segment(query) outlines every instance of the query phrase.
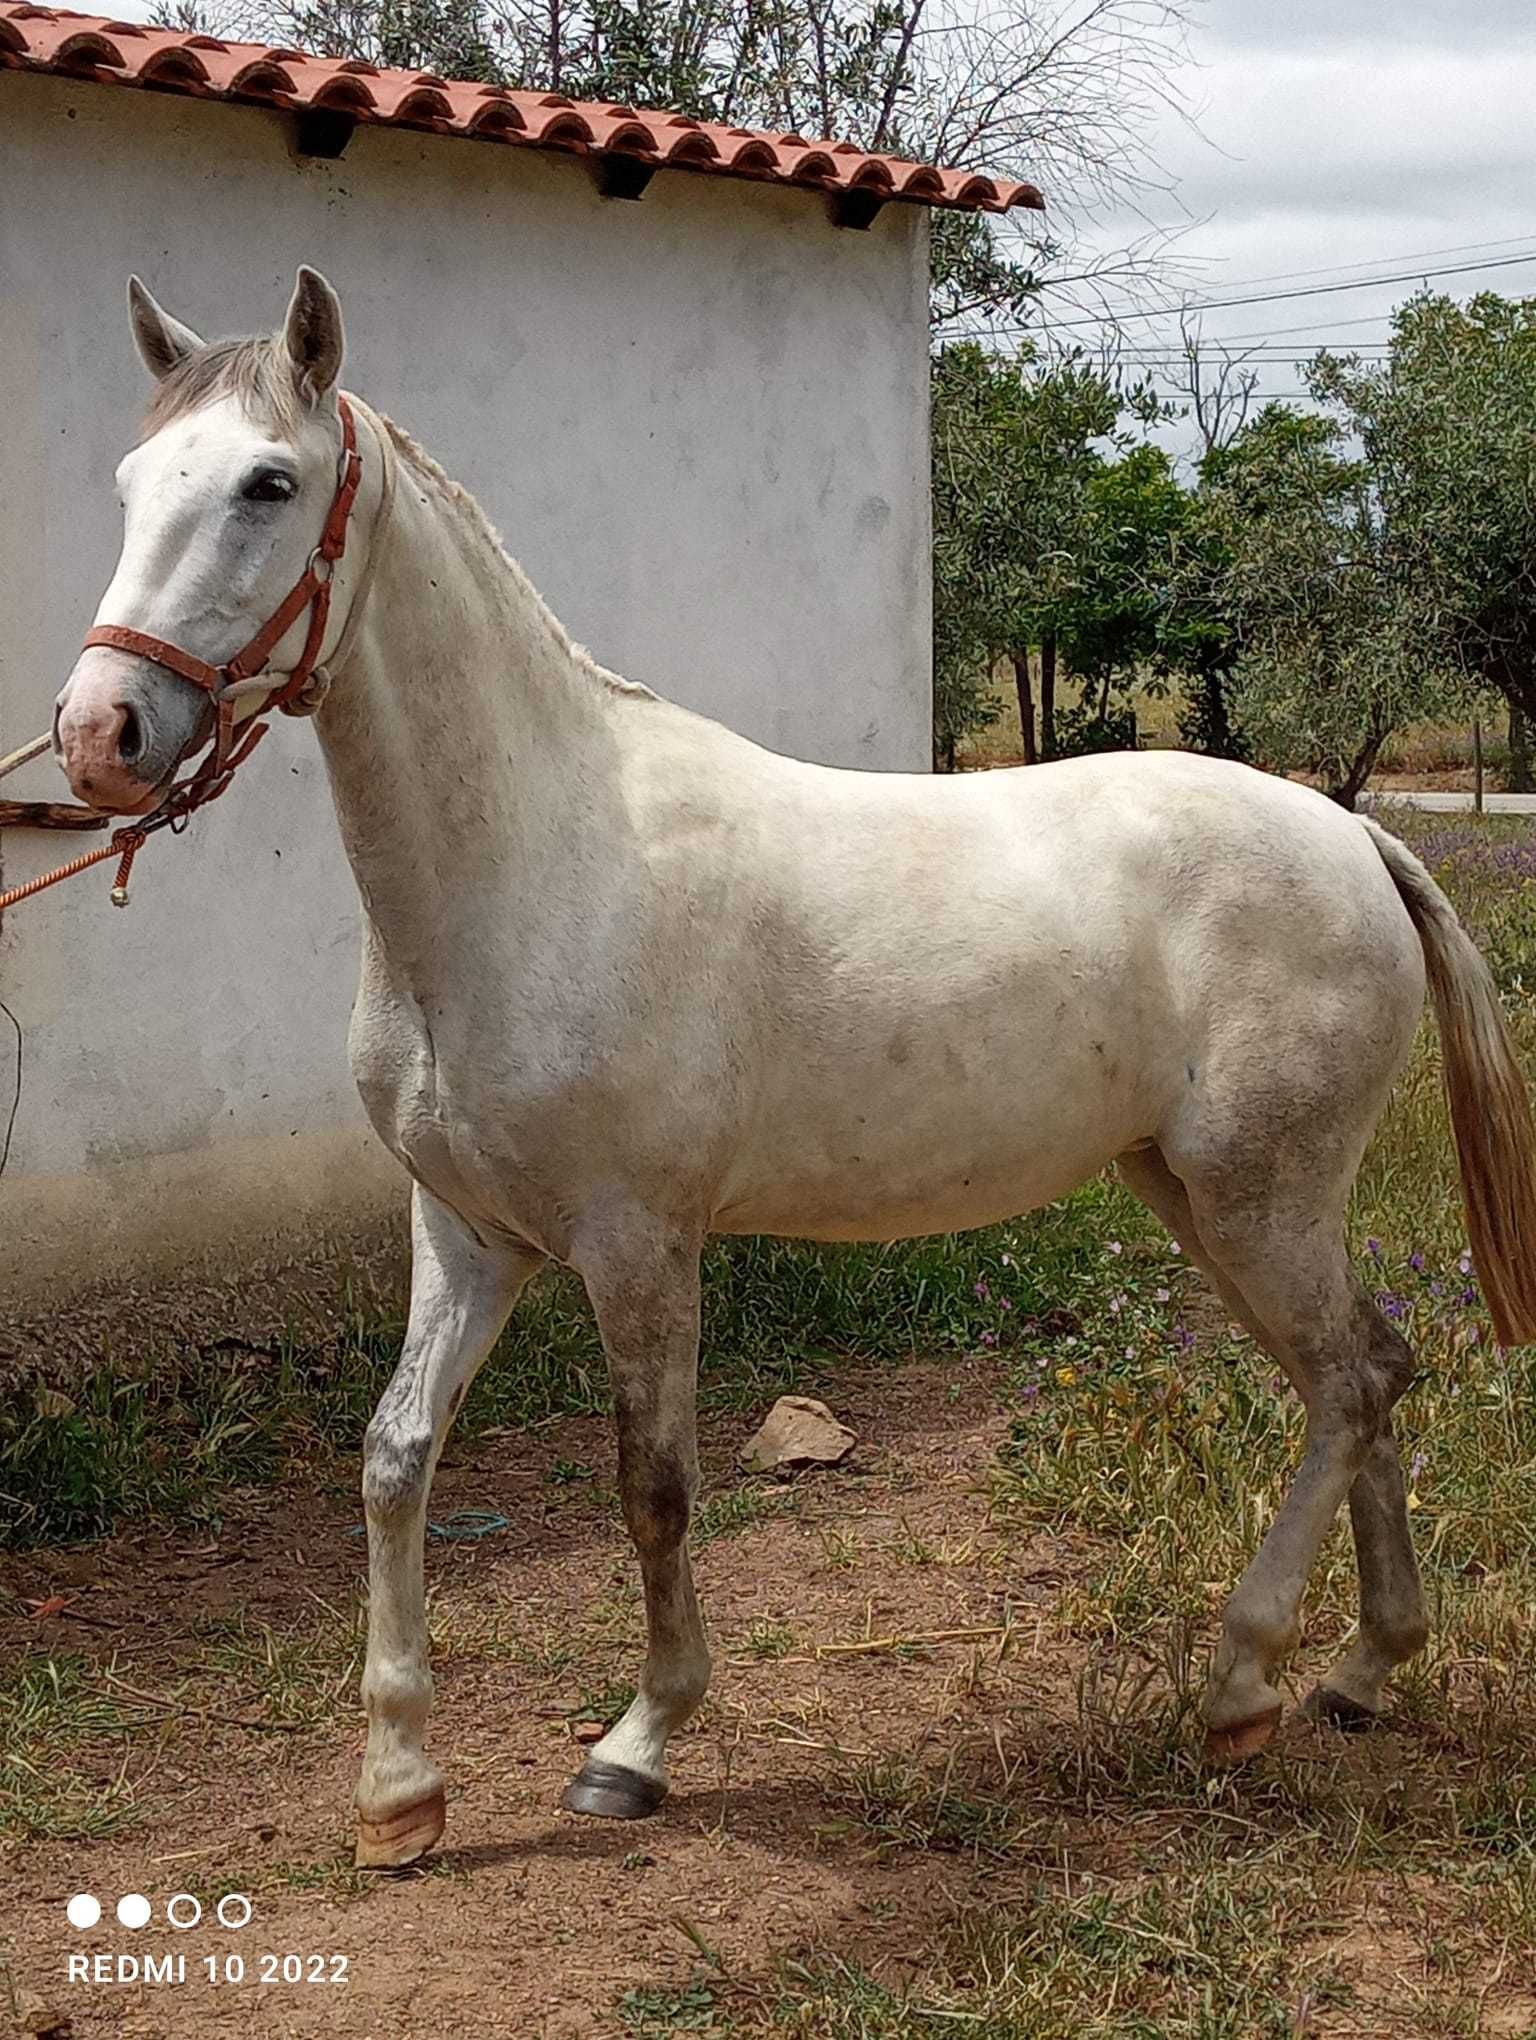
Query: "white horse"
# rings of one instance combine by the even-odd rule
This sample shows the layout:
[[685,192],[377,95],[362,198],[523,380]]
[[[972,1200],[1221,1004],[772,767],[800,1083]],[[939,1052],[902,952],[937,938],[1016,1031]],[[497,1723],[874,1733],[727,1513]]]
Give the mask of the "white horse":
[[[1297,1478],[1230,1601],[1204,1710],[1212,1750],[1231,1759],[1261,1746],[1282,1712],[1277,1667],[1296,1643],[1308,1569],[1347,1496],[1362,1592],[1359,1635],[1311,1700],[1321,1716],[1357,1724],[1378,1714],[1388,1673],[1423,1645],[1427,1630],[1390,1413],[1413,1372],[1409,1349],[1351,1272],[1341,1224],[1351,1180],[1420,1020],[1427,973],[1438,1015],[1473,1248],[1501,1340],[1536,1339],[1536,1137],[1490,976],[1441,891],[1401,843],[1309,790],[1238,766],[1168,752],[949,778],[831,770],[777,756],[602,669],[564,634],[472,500],[395,426],[352,399],[363,475],[322,641],[316,724],[364,911],[364,964],[349,1046],[371,1122],[414,1180],[412,1301],[402,1358],[367,1432],[363,1480],[371,1580],[357,1860],[382,1867],[416,1859],[443,1831],[444,1777],[423,1750],[431,1693],[422,1584],[428,1486],[450,1422],[524,1285],[550,1259],[580,1271],[612,1366],[623,1507],[643,1571],[649,1644],[637,1698],[566,1788],[569,1809],[635,1817],[663,1800],[667,1739],[702,1699],[710,1666],[684,1545],[696,1483],[695,1384],[701,1244],[710,1232],[880,1241],[1002,1221],[1065,1193],[1111,1163],[1180,1240],[1304,1399],[1308,1438]],[[97,621],[214,668],[251,640],[312,556],[337,490],[343,326],[334,292],[305,269],[277,337],[206,345],[131,284],[132,327],[158,385],[145,436],[121,463],[125,545]],[[145,814],[213,725],[207,696],[153,657],[99,643],[84,651],[58,701],[57,744],[78,796],[105,810]],[[302,665],[303,615],[238,694],[246,711]]]

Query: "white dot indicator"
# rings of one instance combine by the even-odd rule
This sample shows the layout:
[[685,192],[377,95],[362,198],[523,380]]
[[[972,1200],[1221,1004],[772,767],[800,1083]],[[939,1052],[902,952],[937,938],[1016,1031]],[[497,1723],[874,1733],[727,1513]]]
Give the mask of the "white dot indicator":
[[[249,1923],[253,1915],[253,1907],[250,1898],[241,1893],[229,1893],[219,1899],[216,1909],[216,1915],[220,1924],[230,1929],[241,1929]],[[241,1909],[239,1917],[233,1916],[237,1908]]]
[[101,1915],[101,1905],[97,1898],[88,1892],[73,1895],[66,1905],[66,1913],[70,1924],[79,1931],[89,1930],[99,1922]]
[[120,1924],[131,1930],[139,1930],[147,1924],[151,1916],[152,1908],[147,1898],[139,1894],[131,1893],[124,1896],[117,1902],[116,1913]]

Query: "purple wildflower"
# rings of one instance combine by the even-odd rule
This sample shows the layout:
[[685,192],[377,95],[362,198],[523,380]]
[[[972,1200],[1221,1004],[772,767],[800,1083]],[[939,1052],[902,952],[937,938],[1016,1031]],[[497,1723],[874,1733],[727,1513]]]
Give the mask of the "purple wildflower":
[[991,1347],[997,1344],[997,1334],[990,1330],[984,1330],[980,1335],[980,1341],[983,1345]]
[[1197,1342],[1196,1335],[1183,1324],[1179,1323],[1172,1328],[1170,1336],[1175,1345],[1181,1353],[1187,1353],[1193,1349]]
[[1379,1307],[1386,1316],[1394,1321],[1401,1321],[1407,1316],[1407,1305],[1405,1300],[1389,1292],[1378,1293],[1376,1301]]
[[1371,1258],[1380,1261],[1382,1257],[1382,1245],[1378,1239],[1371,1237],[1366,1240],[1366,1251]]
[[987,1300],[990,1294],[989,1287],[984,1280],[978,1279],[974,1286],[974,1294],[978,1299],[983,1301]]
[[1410,1485],[1416,1485],[1422,1474],[1426,1463],[1425,1456],[1421,1451],[1414,1455],[1410,1466],[1409,1475]]
[[1416,1251],[1409,1256],[1409,1266],[1413,1271],[1422,1273],[1426,1264],[1424,1255],[1420,1252]]

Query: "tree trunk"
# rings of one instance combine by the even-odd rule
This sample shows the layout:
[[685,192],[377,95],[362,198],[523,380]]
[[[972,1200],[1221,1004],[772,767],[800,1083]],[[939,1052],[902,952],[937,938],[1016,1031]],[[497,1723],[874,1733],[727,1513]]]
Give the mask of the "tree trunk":
[[1384,730],[1369,737],[1354,758],[1341,781],[1328,789],[1329,797],[1347,809],[1353,811],[1373,769],[1388,732]]
[[957,740],[954,732],[950,731],[943,738],[942,746],[943,770],[953,774],[957,769]]
[[1027,765],[1035,764],[1040,760],[1036,737],[1034,701],[1028,648],[1011,654],[1017,694],[1022,738],[1023,762]]
[[1516,793],[1536,793],[1536,778],[1533,774],[1530,745],[1530,723],[1520,708],[1511,703],[1509,709],[1509,790]]
[[1042,635],[1040,651],[1040,730],[1039,753],[1042,760],[1051,760],[1056,755],[1055,701],[1057,658],[1057,642],[1055,633],[1048,631]]
[[1223,758],[1239,758],[1243,754],[1235,741],[1225,695],[1224,676],[1221,668],[1213,666],[1202,674],[1199,682],[1203,695],[1203,716],[1206,740],[1211,754]]

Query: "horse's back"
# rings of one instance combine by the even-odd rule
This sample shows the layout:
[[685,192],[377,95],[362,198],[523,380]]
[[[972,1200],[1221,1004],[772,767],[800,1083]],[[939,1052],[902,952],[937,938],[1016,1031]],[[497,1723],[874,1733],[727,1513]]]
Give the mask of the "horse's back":
[[752,978],[758,994],[752,1125],[723,1196],[722,1217],[732,1228],[806,1230],[847,1235],[949,1229],[1046,1201],[1128,1148],[1195,1122],[1222,1095],[1306,1097],[1359,1087],[1352,1066],[1373,1051],[1395,1070],[1423,998],[1419,944],[1364,829],[1311,791],[1223,761],[1154,753],[1119,754],[952,779],[771,769],[767,826],[754,838]]

